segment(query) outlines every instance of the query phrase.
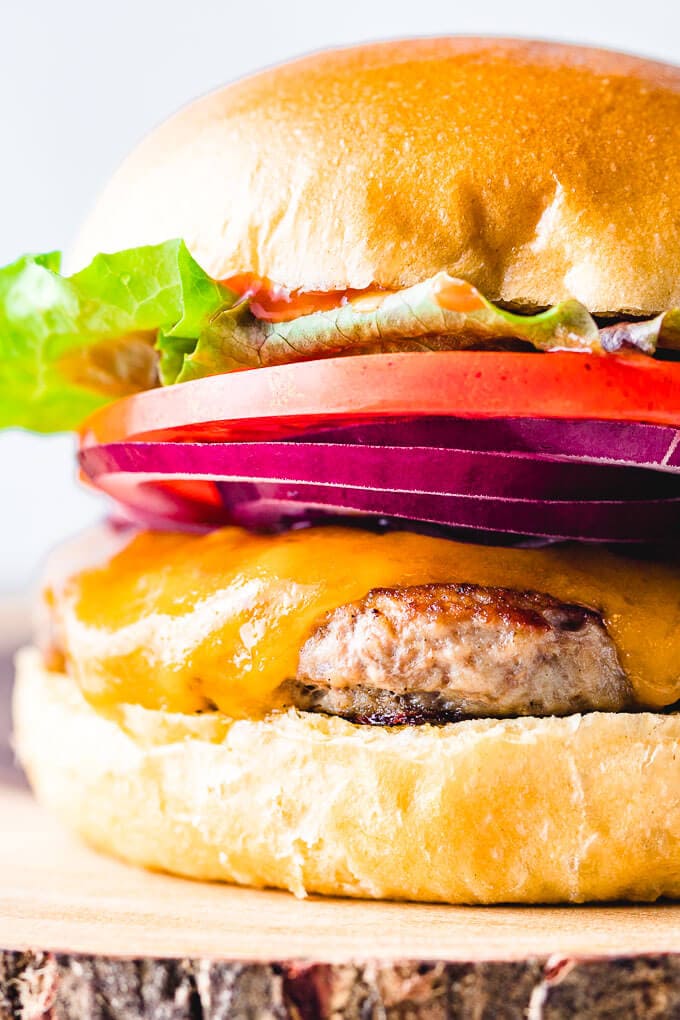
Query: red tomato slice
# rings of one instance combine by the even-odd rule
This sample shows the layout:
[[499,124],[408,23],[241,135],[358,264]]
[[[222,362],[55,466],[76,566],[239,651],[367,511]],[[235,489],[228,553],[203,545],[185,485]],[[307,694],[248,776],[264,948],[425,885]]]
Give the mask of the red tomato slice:
[[264,368],[222,375],[152,390],[116,401],[93,414],[81,427],[81,445],[114,442],[132,438],[205,441],[251,439],[286,435],[327,424],[362,422],[373,418],[445,415],[468,418],[504,416],[610,420],[680,425],[680,364],[654,360],[642,355],[588,355],[575,353],[465,352],[410,353],[344,357]]

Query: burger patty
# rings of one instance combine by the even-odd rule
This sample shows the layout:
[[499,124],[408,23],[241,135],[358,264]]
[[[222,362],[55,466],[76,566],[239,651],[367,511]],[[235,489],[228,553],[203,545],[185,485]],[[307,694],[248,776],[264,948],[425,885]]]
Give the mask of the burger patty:
[[362,600],[341,606],[326,616],[301,649],[296,678],[282,686],[283,699],[301,710],[328,713],[371,725],[453,721],[461,718],[564,715],[582,711],[614,711],[633,706],[633,693],[601,616],[587,607],[561,602],[546,594],[464,584],[433,584],[403,588],[371,590]]

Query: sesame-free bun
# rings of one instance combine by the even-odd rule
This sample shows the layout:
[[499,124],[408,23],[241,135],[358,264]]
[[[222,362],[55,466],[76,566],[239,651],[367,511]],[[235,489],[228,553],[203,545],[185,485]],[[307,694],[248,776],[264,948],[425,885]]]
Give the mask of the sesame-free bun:
[[73,269],[98,253],[182,236],[205,269],[220,279],[247,270],[286,286],[308,290],[409,286],[444,269],[477,285],[489,298],[531,309],[574,295],[595,313],[652,313],[680,303],[680,69],[620,54],[579,47],[517,40],[451,37],[382,43],[321,53],[256,74],[194,102],[153,132],[120,167],[81,233],[70,261]]
[[330,894],[459,903],[552,902],[680,897],[680,715],[595,713],[586,716],[467,721],[440,727],[422,726],[397,729],[354,725],[337,718],[293,712],[234,722],[219,714],[181,715],[122,705],[108,718],[90,707],[71,678],[44,670],[38,653],[30,649],[20,654],[14,708],[16,748],[39,798],[94,846],[135,863],[191,877]]

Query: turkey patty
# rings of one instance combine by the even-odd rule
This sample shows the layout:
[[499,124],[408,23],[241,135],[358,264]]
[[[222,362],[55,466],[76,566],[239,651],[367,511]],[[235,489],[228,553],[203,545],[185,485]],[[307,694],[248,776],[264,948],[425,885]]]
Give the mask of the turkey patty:
[[543,716],[595,710],[614,711],[633,706],[632,690],[618,660],[616,649],[599,614],[580,605],[565,604],[545,594],[466,584],[434,584],[403,588],[371,590],[362,600],[341,606],[326,616],[301,649],[296,679],[287,681],[282,690],[285,702],[300,709],[338,715],[361,723],[388,724],[450,721],[469,717]]

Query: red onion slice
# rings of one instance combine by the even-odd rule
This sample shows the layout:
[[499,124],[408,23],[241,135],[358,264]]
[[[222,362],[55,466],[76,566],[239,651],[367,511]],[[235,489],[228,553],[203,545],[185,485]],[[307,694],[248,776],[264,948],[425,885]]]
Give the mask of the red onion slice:
[[387,419],[352,425],[339,425],[322,429],[315,428],[300,436],[292,436],[288,441],[293,442],[300,438],[307,442],[375,444],[380,445],[441,447],[451,449],[505,453],[524,453],[533,457],[553,460],[598,463],[609,466],[642,467],[680,473],[680,428],[632,422],[616,422],[593,420],[564,420],[529,418],[466,419],[424,416],[412,419]]
[[478,420],[423,416],[405,419],[385,417],[306,430],[281,441],[214,443],[164,442],[129,442],[85,446],[80,453],[81,467],[90,480],[150,525],[205,527],[235,521],[251,527],[270,528],[340,515],[363,515],[504,534],[611,541],[646,541],[674,531],[680,522],[680,429],[668,426],[603,421],[505,418]]
[[647,542],[676,531],[680,520],[680,499],[609,501],[572,500],[562,501],[491,499],[475,496],[455,496],[389,492],[318,486],[263,483],[204,483],[221,496],[223,508],[206,508],[174,491],[171,482],[150,482],[131,476],[114,477],[109,492],[125,506],[129,518],[151,527],[197,528],[233,524],[269,531],[349,517],[368,522],[378,520],[407,528],[424,525],[457,529],[486,535],[603,542]]
[[286,442],[225,444],[124,443],[85,449],[80,454],[82,468],[97,486],[147,518],[198,525],[237,522],[250,526],[271,527],[292,516],[361,514],[518,535],[612,541],[644,541],[676,528],[680,518],[680,479],[671,473],[576,462],[558,463],[527,453],[449,450],[442,448]]
[[[382,418],[348,424],[338,423],[319,427],[318,422],[288,432],[283,427],[272,435],[270,431],[256,441],[314,442],[387,446],[426,447],[515,454],[522,453],[538,459],[584,462],[612,466],[653,468],[670,472],[680,472],[680,428],[631,422],[615,422],[595,420],[562,420],[539,418],[507,418],[469,419],[424,416],[412,418]],[[92,445],[84,445],[83,450],[97,449]]]
[[680,499],[619,501],[599,501],[491,500],[475,496],[447,496],[376,492],[366,490],[326,489],[311,485],[294,487],[272,484],[223,484],[219,485],[229,520],[247,527],[264,529],[297,523],[296,518],[319,520],[324,514],[333,517],[351,514],[403,520],[405,525],[414,521],[447,527],[550,539],[617,542],[646,542],[676,530],[680,521]]
[[390,492],[549,500],[572,499],[637,499],[643,491],[647,500],[680,496],[680,479],[666,473],[588,463],[558,462],[537,458],[532,454],[406,446],[402,447],[329,443],[227,443],[221,444],[123,443],[85,449],[80,455],[81,468],[94,483],[106,487],[105,477],[114,474],[141,474],[148,478],[200,479],[218,482],[250,481],[354,488]]

